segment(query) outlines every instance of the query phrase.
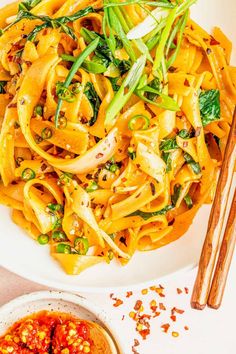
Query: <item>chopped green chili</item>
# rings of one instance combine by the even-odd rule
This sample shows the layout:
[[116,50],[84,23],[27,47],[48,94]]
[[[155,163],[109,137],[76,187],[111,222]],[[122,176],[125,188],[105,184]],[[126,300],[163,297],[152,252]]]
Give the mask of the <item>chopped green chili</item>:
[[49,236],[46,234],[41,234],[40,236],[39,234],[37,241],[38,239],[38,243],[41,245],[45,245],[48,244],[49,240]]
[[74,247],[77,252],[81,255],[86,255],[88,251],[89,247],[89,242],[87,238],[81,237],[77,237],[74,242]]
[[96,182],[95,181],[91,181],[87,187],[86,186],[86,191],[89,193],[94,191],[98,189],[98,186]]
[[[150,124],[150,120],[147,116],[143,115],[136,115],[129,120],[128,124],[128,128],[131,130],[147,130],[149,128]],[[141,120],[143,124],[142,124],[141,128],[136,129],[138,128],[135,127],[136,123],[140,120]]]
[[76,97],[75,98],[75,94],[72,91],[72,90],[66,87],[64,87],[64,83],[60,82],[57,82],[56,85],[56,93],[59,99],[63,100],[70,103],[74,102]]
[[58,231],[54,231],[52,234],[52,239],[57,242],[60,242],[67,241],[67,237],[65,233],[65,232],[57,230]]
[[63,205],[59,204],[56,204],[50,203],[46,206],[52,211],[63,211]]
[[46,127],[42,130],[41,135],[41,136],[43,140],[50,139],[52,137],[53,133],[52,129],[48,127]]
[[56,248],[56,253],[70,254],[71,252],[71,246],[67,244],[65,244],[61,243],[57,245]]
[[28,181],[35,178],[36,175],[34,171],[30,168],[27,168],[23,170],[22,174],[22,178],[24,181]]
[[34,111],[36,115],[41,116],[43,116],[43,107],[41,105],[37,105],[35,108],[35,111]]

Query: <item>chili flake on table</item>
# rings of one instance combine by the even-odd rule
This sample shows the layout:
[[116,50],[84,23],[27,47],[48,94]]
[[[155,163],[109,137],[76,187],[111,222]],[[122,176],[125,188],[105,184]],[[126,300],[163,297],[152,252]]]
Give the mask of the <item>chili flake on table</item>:
[[43,311],[21,320],[14,324],[3,337],[0,337],[0,354],[29,354],[31,353],[44,354],[50,353],[55,354],[79,354],[92,353],[94,345],[90,337],[90,330],[86,322],[75,318],[66,314]]
[[[135,323],[135,329],[143,340],[146,340],[151,333],[151,325],[154,318],[161,316],[169,316],[170,321],[165,323],[161,322],[160,325],[161,332],[168,334],[175,338],[179,337],[180,333],[176,331],[176,329],[172,328],[178,322],[179,316],[183,315],[185,311],[175,306],[170,308],[165,301],[166,294],[165,293],[165,288],[161,285],[156,286],[151,286],[148,288],[142,289],[140,293],[140,298],[136,298],[131,306],[131,310],[128,314],[128,316],[122,315],[122,322],[126,318],[132,319]],[[114,301],[113,306],[116,307],[121,307],[125,302],[125,300],[131,302],[133,300],[129,298],[136,295],[131,291],[127,291],[125,297],[127,299],[122,300],[114,295],[115,294],[110,294],[110,299]],[[188,295],[189,291],[187,287],[184,287],[183,290],[179,288],[176,289],[177,295]],[[138,354],[137,348],[140,344],[138,340],[134,338],[134,343],[131,348],[133,353]],[[153,294],[154,299],[149,300],[148,307],[144,304],[148,302],[144,300],[147,294]],[[189,330],[188,326],[184,324],[183,329],[185,332]],[[158,301],[158,298],[163,301],[161,302]]]

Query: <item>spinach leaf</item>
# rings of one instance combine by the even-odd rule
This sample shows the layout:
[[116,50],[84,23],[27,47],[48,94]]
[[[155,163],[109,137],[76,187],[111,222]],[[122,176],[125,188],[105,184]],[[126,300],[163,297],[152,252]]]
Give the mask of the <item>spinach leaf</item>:
[[179,147],[177,143],[175,138],[171,139],[167,139],[162,141],[160,145],[160,150],[163,151],[168,151],[178,149]]
[[89,126],[93,126],[95,123],[97,119],[99,109],[101,102],[101,101],[92,83],[91,82],[87,82],[85,88],[84,93],[87,97],[89,100],[93,108],[93,112],[94,112],[92,119],[89,122]]
[[8,83],[5,81],[0,81],[0,94],[2,94],[6,93],[5,89],[5,85]]
[[166,152],[163,151],[162,155],[162,159],[165,161],[166,165],[166,171],[167,173],[171,171],[172,169],[172,162],[171,153],[167,152]]
[[[159,78],[155,78],[149,83],[149,87],[150,87],[160,92],[162,91],[161,83]],[[158,94],[150,92],[147,92],[146,95],[147,98],[152,101],[155,101],[159,96]]]
[[118,79],[119,81],[119,77],[114,78],[110,77],[107,79],[109,79],[112,85],[112,87],[115,92],[119,90],[120,86],[118,85],[117,84]]
[[120,74],[122,75],[128,71],[129,71],[131,67],[131,63],[130,60],[121,60],[116,58],[113,60],[113,64],[120,70]]
[[[104,60],[106,60],[106,64],[105,66],[108,67],[109,65],[113,60],[113,56],[111,51],[103,35],[101,35],[98,33],[94,31],[91,31],[83,27],[82,27],[80,31],[81,36],[82,36],[87,43],[91,43],[94,39],[99,38],[99,43],[97,48],[95,52],[96,56]],[[105,62],[103,62],[103,66],[104,64]]]
[[147,212],[143,212],[139,210],[138,210],[128,216],[139,216],[143,218],[144,220],[148,220],[150,218],[154,216],[160,215],[164,215],[174,207],[173,205],[167,205],[166,207],[158,211],[149,213]]
[[187,194],[184,198],[184,200],[189,210],[190,209],[193,207],[193,202],[191,196]]
[[184,158],[187,164],[189,164],[191,168],[195,174],[199,174],[201,172],[201,168],[199,164],[200,163],[195,162],[192,157],[188,153],[184,153]]
[[[130,70],[131,64],[129,60],[120,60],[114,57],[108,45],[104,36],[105,35],[100,35],[99,33],[92,31],[89,30],[85,28],[82,28],[80,32],[80,33],[83,37],[87,43],[89,43],[93,40],[99,37],[99,44],[95,52],[95,57],[93,57],[93,61],[97,62],[103,65],[107,68],[112,62],[120,71],[121,75],[122,75],[128,71]],[[115,36],[116,44],[116,48],[120,48],[121,43],[117,36]]]
[[201,92],[199,96],[199,101],[201,117],[203,126],[205,126],[210,123],[220,119],[220,113],[221,115],[220,108],[220,92],[221,91],[212,89],[212,90],[205,91],[201,91]]
[[129,147],[128,150],[128,156],[129,156],[131,160],[135,160],[136,158],[136,153],[132,147]]
[[172,204],[175,206],[179,198],[182,188],[183,187],[179,184],[175,184],[174,189],[174,193],[171,197]]
[[185,129],[183,129],[179,131],[178,136],[182,138],[182,139],[186,139],[190,138],[190,133]]

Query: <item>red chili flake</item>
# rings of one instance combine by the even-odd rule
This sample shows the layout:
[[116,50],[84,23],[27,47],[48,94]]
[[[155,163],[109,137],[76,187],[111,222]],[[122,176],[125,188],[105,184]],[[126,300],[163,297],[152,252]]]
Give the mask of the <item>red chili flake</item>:
[[153,311],[151,312],[156,312],[157,308],[157,306],[152,306],[149,308]]
[[188,326],[184,326],[184,328],[187,332],[189,329],[189,327]]
[[96,155],[96,159],[102,158],[104,155],[105,154],[99,153]]
[[140,342],[136,339],[134,339],[134,343],[132,347],[132,352],[135,354],[139,354],[137,350],[136,351],[136,347],[140,345]]
[[139,334],[142,336],[143,340],[146,340],[147,337],[150,333],[150,329],[145,329],[140,331],[139,330]]
[[140,345],[140,342],[136,339],[134,339],[134,346],[136,347]]
[[135,354],[139,354],[139,353],[133,345],[132,347],[132,352]]
[[203,165],[202,170],[205,170],[205,166],[204,167]]
[[133,294],[133,292],[132,291],[128,291],[126,294],[126,298],[128,298],[132,296]]
[[195,137],[198,137],[200,135],[201,131],[201,127],[197,127],[195,131]]
[[123,303],[124,302],[120,299],[115,299],[115,303],[113,305],[114,307],[118,307],[122,305]]
[[134,307],[134,310],[139,311],[142,305],[142,301],[141,300],[137,300]]
[[157,294],[161,297],[165,297],[165,295],[163,293],[164,288],[160,286],[154,290],[156,291],[154,292],[159,293]]
[[213,51],[209,48],[208,47],[206,51],[207,55],[210,55],[212,52]]
[[151,315],[145,314],[141,315],[140,318],[141,320],[146,318],[150,320],[151,319]]
[[176,313],[175,312],[179,314],[182,314],[186,311],[176,308],[177,307],[173,307],[171,311],[172,314]]
[[186,286],[184,289],[186,294],[190,293],[189,292],[189,290]]
[[175,315],[171,315],[170,317],[173,322],[176,322],[176,316]]
[[183,292],[180,288],[177,288],[177,293],[180,294]]
[[160,310],[166,310],[166,308],[163,303],[159,303],[159,306]]
[[17,107],[17,103],[12,103],[8,105],[8,108],[16,108]]
[[121,180],[123,183],[127,181],[127,178],[123,177]]
[[215,38],[211,36],[210,44],[211,46],[218,45],[221,43],[219,42],[215,39]]
[[188,80],[186,79],[185,78],[184,85],[184,86],[189,87],[190,87],[190,84]]
[[188,142],[186,141],[183,142],[183,146],[185,149],[188,145]]
[[164,324],[160,327],[162,328],[164,333],[167,333],[170,327],[170,324],[166,323],[168,324]]
[[161,313],[162,312],[158,312],[156,311],[153,316],[153,318],[158,317]]
[[153,183],[150,183],[151,192],[154,197],[156,191],[155,186]]

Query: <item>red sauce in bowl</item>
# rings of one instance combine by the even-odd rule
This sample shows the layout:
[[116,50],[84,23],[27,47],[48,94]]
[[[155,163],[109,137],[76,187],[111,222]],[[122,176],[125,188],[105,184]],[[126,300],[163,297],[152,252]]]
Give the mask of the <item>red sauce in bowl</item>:
[[37,354],[78,354],[93,353],[93,342],[90,336],[90,330],[85,321],[76,318],[67,314],[43,311],[32,315],[17,322],[10,328],[4,336],[0,337],[0,354],[28,354],[32,353]]

